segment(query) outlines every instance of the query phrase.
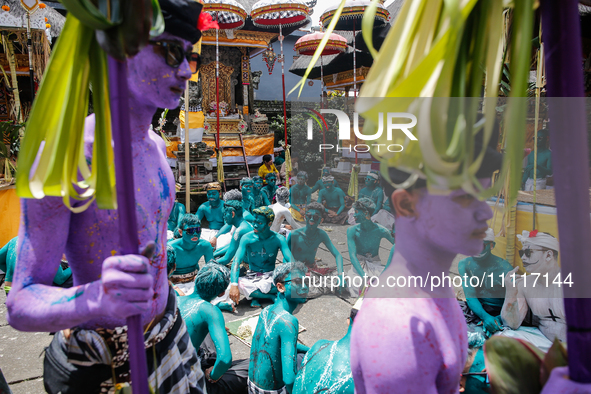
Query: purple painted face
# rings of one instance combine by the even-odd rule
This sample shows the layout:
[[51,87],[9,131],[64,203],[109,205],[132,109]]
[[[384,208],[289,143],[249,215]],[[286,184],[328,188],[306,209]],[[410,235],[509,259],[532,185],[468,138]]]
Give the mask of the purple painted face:
[[[136,56],[128,60],[128,74],[129,88],[131,96],[160,108],[176,108],[179,103],[179,99],[184,91],[186,82],[192,75],[188,62],[185,58],[178,68],[173,68],[166,63],[164,47],[150,44],[145,47]],[[193,50],[190,42],[165,32],[153,41],[163,41],[180,43],[188,51]]]
[[479,254],[483,248],[483,242],[488,228],[487,221],[492,218],[492,211],[486,202],[478,200],[463,190],[457,190],[448,195],[432,195],[425,190],[419,200],[416,208],[418,215],[415,225],[419,234],[423,234],[427,241],[435,246],[452,253],[459,253],[471,256]]

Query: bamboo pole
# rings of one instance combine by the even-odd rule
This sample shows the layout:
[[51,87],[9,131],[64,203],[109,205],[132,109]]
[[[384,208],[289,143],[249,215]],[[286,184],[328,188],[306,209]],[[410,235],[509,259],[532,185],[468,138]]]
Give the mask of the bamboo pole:
[[10,69],[11,75],[11,80],[15,102],[15,106],[17,110],[17,118],[19,123],[24,123],[23,117],[23,113],[18,86],[16,71],[16,61],[15,57],[14,50],[12,43],[8,38],[8,32],[2,32],[2,41],[5,53],[6,53]]

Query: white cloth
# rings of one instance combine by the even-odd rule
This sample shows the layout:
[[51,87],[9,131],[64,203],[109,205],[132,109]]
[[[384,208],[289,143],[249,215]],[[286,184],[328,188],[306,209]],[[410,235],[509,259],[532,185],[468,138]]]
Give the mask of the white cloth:
[[[204,128],[196,128],[192,129],[189,129],[189,142],[192,143],[202,142],[202,138],[205,130]],[[185,129],[180,127],[180,125],[179,124],[178,128],[180,131],[181,143],[185,143]]]
[[297,228],[294,220],[289,209],[285,206],[279,203],[276,203],[268,206],[273,209],[275,216],[274,220],[271,226],[271,230],[275,232],[279,232],[281,228],[284,221],[286,221],[288,225],[293,226],[291,227]]
[[246,276],[239,278],[238,286],[240,291],[246,298],[248,300],[253,299],[250,296],[254,291],[259,290],[263,293],[268,293],[271,289],[273,285],[273,271],[263,273],[259,273],[251,271],[248,271]]
[[537,328],[533,327],[525,327],[521,326],[516,331],[506,327],[501,331],[494,334],[497,335],[519,339],[524,340],[532,344],[544,352],[547,352],[552,345],[552,341],[545,337],[543,333]]
[[[379,224],[386,228],[386,229],[391,230],[394,228],[395,220],[395,216],[389,212],[383,209],[381,209],[378,213],[372,216],[371,219],[372,222]],[[354,219],[355,209],[351,208],[348,212],[348,222],[351,226],[357,224],[355,218]]]
[[201,234],[200,238],[208,241],[208,242],[215,236],[216,236],[219,231],[220,230],[216,230],[203,228]]
[[174,284],[174,288],[176,288],[184,293],[183,295],[186,296],[190,295],[194,292],[195,288],[195,283],[194,281],[190,281],[190,282]]
[[[536,190],[545,190],[547,181],[546,178],[540,178],[536,179]],[[533,186],[534,182],[533,178],[528,178],[525,183],[524,191],[534,191]]]
[[394,227],[395,221],[395,216],[387,210],[381,209],[379,212],[371,217],[372,222],[382,225],[382,226],[391,231]]
[[229,296],[231,286],[230,284],[221,297],[219,297],[219,296],[212,300],[211,303],[212,305],[216,305],[220,303],[226,303],[231,305],[235,305],[234,303]]
[[[384,269],[379,258],[379,256],[369,257],[357,254],[357,257],[360,263],[363,270],[368,278],[368,285],[369,283],[369,278],[373,277],[377,277],[381,274]],[[352,268],[346,273],[346,277],[349,277],[351,281],[349,289],[351,297],[357,298],[365,286],[365,280],[361,277],[362,281],[360,286],[357,286],[353,283],[355,282],[359,283],[359,280],[354,281],[354,277],[360,277],[354,267],[350,267]]]
[[230,231],[231,232],[229,232],[218,237],[216,244],[216,249],[224,247],[224,246],[229,245],[233,238],[236,229],[233,225]]

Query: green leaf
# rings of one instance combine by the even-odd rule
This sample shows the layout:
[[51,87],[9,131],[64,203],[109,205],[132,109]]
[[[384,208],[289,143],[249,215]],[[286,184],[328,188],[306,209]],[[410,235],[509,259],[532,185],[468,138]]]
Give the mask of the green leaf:
[[553,369],[557,367],[568,366],[568,360],[567,351],[564,345],[556,338],[546,354],[541,365],[540,378],[541,385],[545,385],[550,376]]
[[[101,13],[93,3],[89,0],[61,0],[62,3],[67,9],[71,13],[86,26],[96,30],[103,30],[115,26],[121,22],[119,12],[113,12],[111,16],[117,19],[111,20]],[[105,2],[107,0],[101,0],[101,2]],[[119,0],[114,2],[118,4]]]
[[512,338],[500,336],[494,336],[485,342],[484,347],[485,362],[493,394],[539,394],[542,388],[540,381],[540,368],[542,364],[543,352],[524,341]]

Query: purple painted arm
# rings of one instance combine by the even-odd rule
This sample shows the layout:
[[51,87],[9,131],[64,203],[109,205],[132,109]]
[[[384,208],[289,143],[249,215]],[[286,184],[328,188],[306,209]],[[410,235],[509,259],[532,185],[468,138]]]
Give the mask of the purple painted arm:
[[[129,315],[146,312],[149,307],[148,301],[153,295],[153,277],[147,273],[148,259],[142,256],[114,256],[95,263],[98,267],[102,266],[102,270],[97,270],[94,278],[75,278],[75,282],[87,282],[86,284],[67,289],[51,287],[52,281],[66,247],[72,213],[63,204],[60,198],[47,197],[41,200],[22,200],[22,210],[21,225],[19,236],[18,258],[13,282],[13,286],[7,301],[9,323],[16,329],[24,331],[55,331],[76,326],[103,317],[125,318]],[[80,262],[71,260],[75,272],[76,265]]]

